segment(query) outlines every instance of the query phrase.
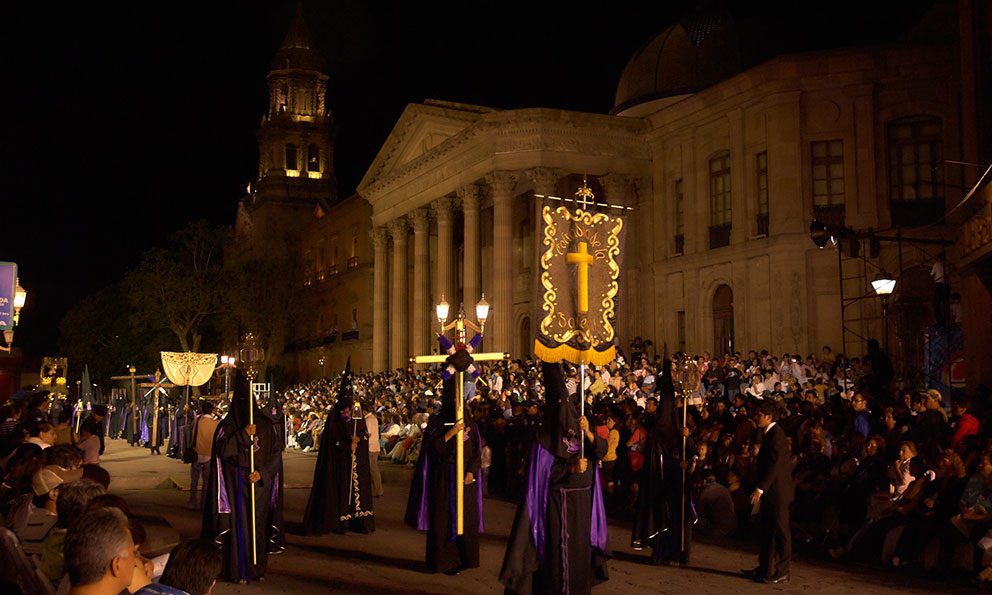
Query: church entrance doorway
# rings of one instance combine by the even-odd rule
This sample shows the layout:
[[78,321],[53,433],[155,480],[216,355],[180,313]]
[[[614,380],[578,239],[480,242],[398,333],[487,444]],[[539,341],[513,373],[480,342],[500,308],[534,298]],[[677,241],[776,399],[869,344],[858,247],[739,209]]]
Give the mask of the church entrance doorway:
[[714,357],[720,356],[725,352],[734,353],[734,317],[732,288],[725,284],[718,286],[714,294],[712,307],[713,315],[714,343]]
[[526,359],[533,351],[533,339],[531,336],[531,331],[530,318],[525,316],[521,319],[519,325],[517,358]]

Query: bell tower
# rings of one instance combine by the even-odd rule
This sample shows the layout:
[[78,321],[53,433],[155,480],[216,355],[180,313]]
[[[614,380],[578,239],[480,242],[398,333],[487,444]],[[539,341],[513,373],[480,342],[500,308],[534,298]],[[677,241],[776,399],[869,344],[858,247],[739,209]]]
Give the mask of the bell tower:
[[318,210],[326,212],[337,199],[333,165],[333,119],[326,105],[327,74],[325,60],[316,49],[309,29],[303,18],[300,3],[283,42],[272,60],[272,70],[268,73],[269,107],[257,132],[259,155],[258,177],[241,203],[236,228],[239,237],[251,246],[272,242],[287,247],[292,247],[301,230],[313,220]]

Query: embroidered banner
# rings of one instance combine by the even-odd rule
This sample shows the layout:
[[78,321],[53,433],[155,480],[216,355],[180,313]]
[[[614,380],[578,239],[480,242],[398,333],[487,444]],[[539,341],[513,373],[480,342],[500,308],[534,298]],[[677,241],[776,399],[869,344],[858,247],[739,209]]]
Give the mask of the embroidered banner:
[[214,373],[217,358],[217,354],[185,352],[163,352],[161,354],[163,366],[166,376],[175,384],[181,386],[200,386],[206,383]]
[[542,212],[544,252],[541,256],[541,283],[543,294],[541,302],[541,319],[535,344],[535,354],[544,361],[556,362],[564,359],[576,364],[604,365],[615,358],[615,315],[620,267],[620,248],[623,219],[600,213],[596,214],[579,209],[573,212],[563,206],[555,209],[545,205]]

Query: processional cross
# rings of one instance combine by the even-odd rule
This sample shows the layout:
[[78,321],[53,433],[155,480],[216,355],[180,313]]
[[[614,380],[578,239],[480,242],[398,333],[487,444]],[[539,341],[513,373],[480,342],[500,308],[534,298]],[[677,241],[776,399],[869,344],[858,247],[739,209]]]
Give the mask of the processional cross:
[[[447,373],[456,374],[455,426],[464,422],[464,374],[474,372],[474,361],[496,361],[508,359],[510,354],[497,352],[473,354],[474,348],[481,344],[483,330],[489,307],[483,298],[477,306],[477,312],[480,322],[478,326],[466,319],[464,309],[460,309],[456,318],[452,323],[445,325],[448,312],[448,306],[442,295],[442,301],[437,307],[436,311],[441,328],[438,339],[446,350],[446,354],[411,357],[410,361],[414,363],[449,363]],[[456,494],[456,535],[464,535],[464,506],[463,502],[465,481],[464,446],[464,430],[458,430],[456,437],[456,460],[455,465],[457,469]],[[451,344],[443,333],[452,329],[456,330],[456,344]],[[471,328],[477,333],[470,343],[466,343],[467,328]]]
[[158,419],[159,397],[160,393],[167,395],[166,389],[175,387],[175,385],[169,382],[163,382],[161,371],[157,369],[154,375],[154,382],[148,383],[141,383],[139,386],[150,389],[144,395],[146,398],[149,394],[153,394],[153,420],[152,435],[150,438],[150,444],[154,447],[159,446],[158,441]]
[[136,414],[137,410],[136,397],[136,387],[135,380],[140,377],[145,377],[148,375],[139,375],[135,374],[136,370],[134,366],[128,366],[129,376],[125,376],[111,377],[112,380],[130,380],[130,385],[132,401],[131,405],[132,415],[132,425],[133,435],[137,436],[137,423]]

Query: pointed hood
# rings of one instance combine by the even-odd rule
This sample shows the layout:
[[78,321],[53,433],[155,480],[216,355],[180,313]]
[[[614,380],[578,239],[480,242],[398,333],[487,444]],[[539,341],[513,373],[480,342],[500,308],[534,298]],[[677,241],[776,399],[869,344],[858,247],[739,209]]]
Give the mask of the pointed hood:
[[564,375],[561,364],[542,362],[542,369],[546,398],[545,412],[539,438],[543,447],[558,458],[569,459],[578,458],[581,449],[578,406],[571,399],[566,388]]

